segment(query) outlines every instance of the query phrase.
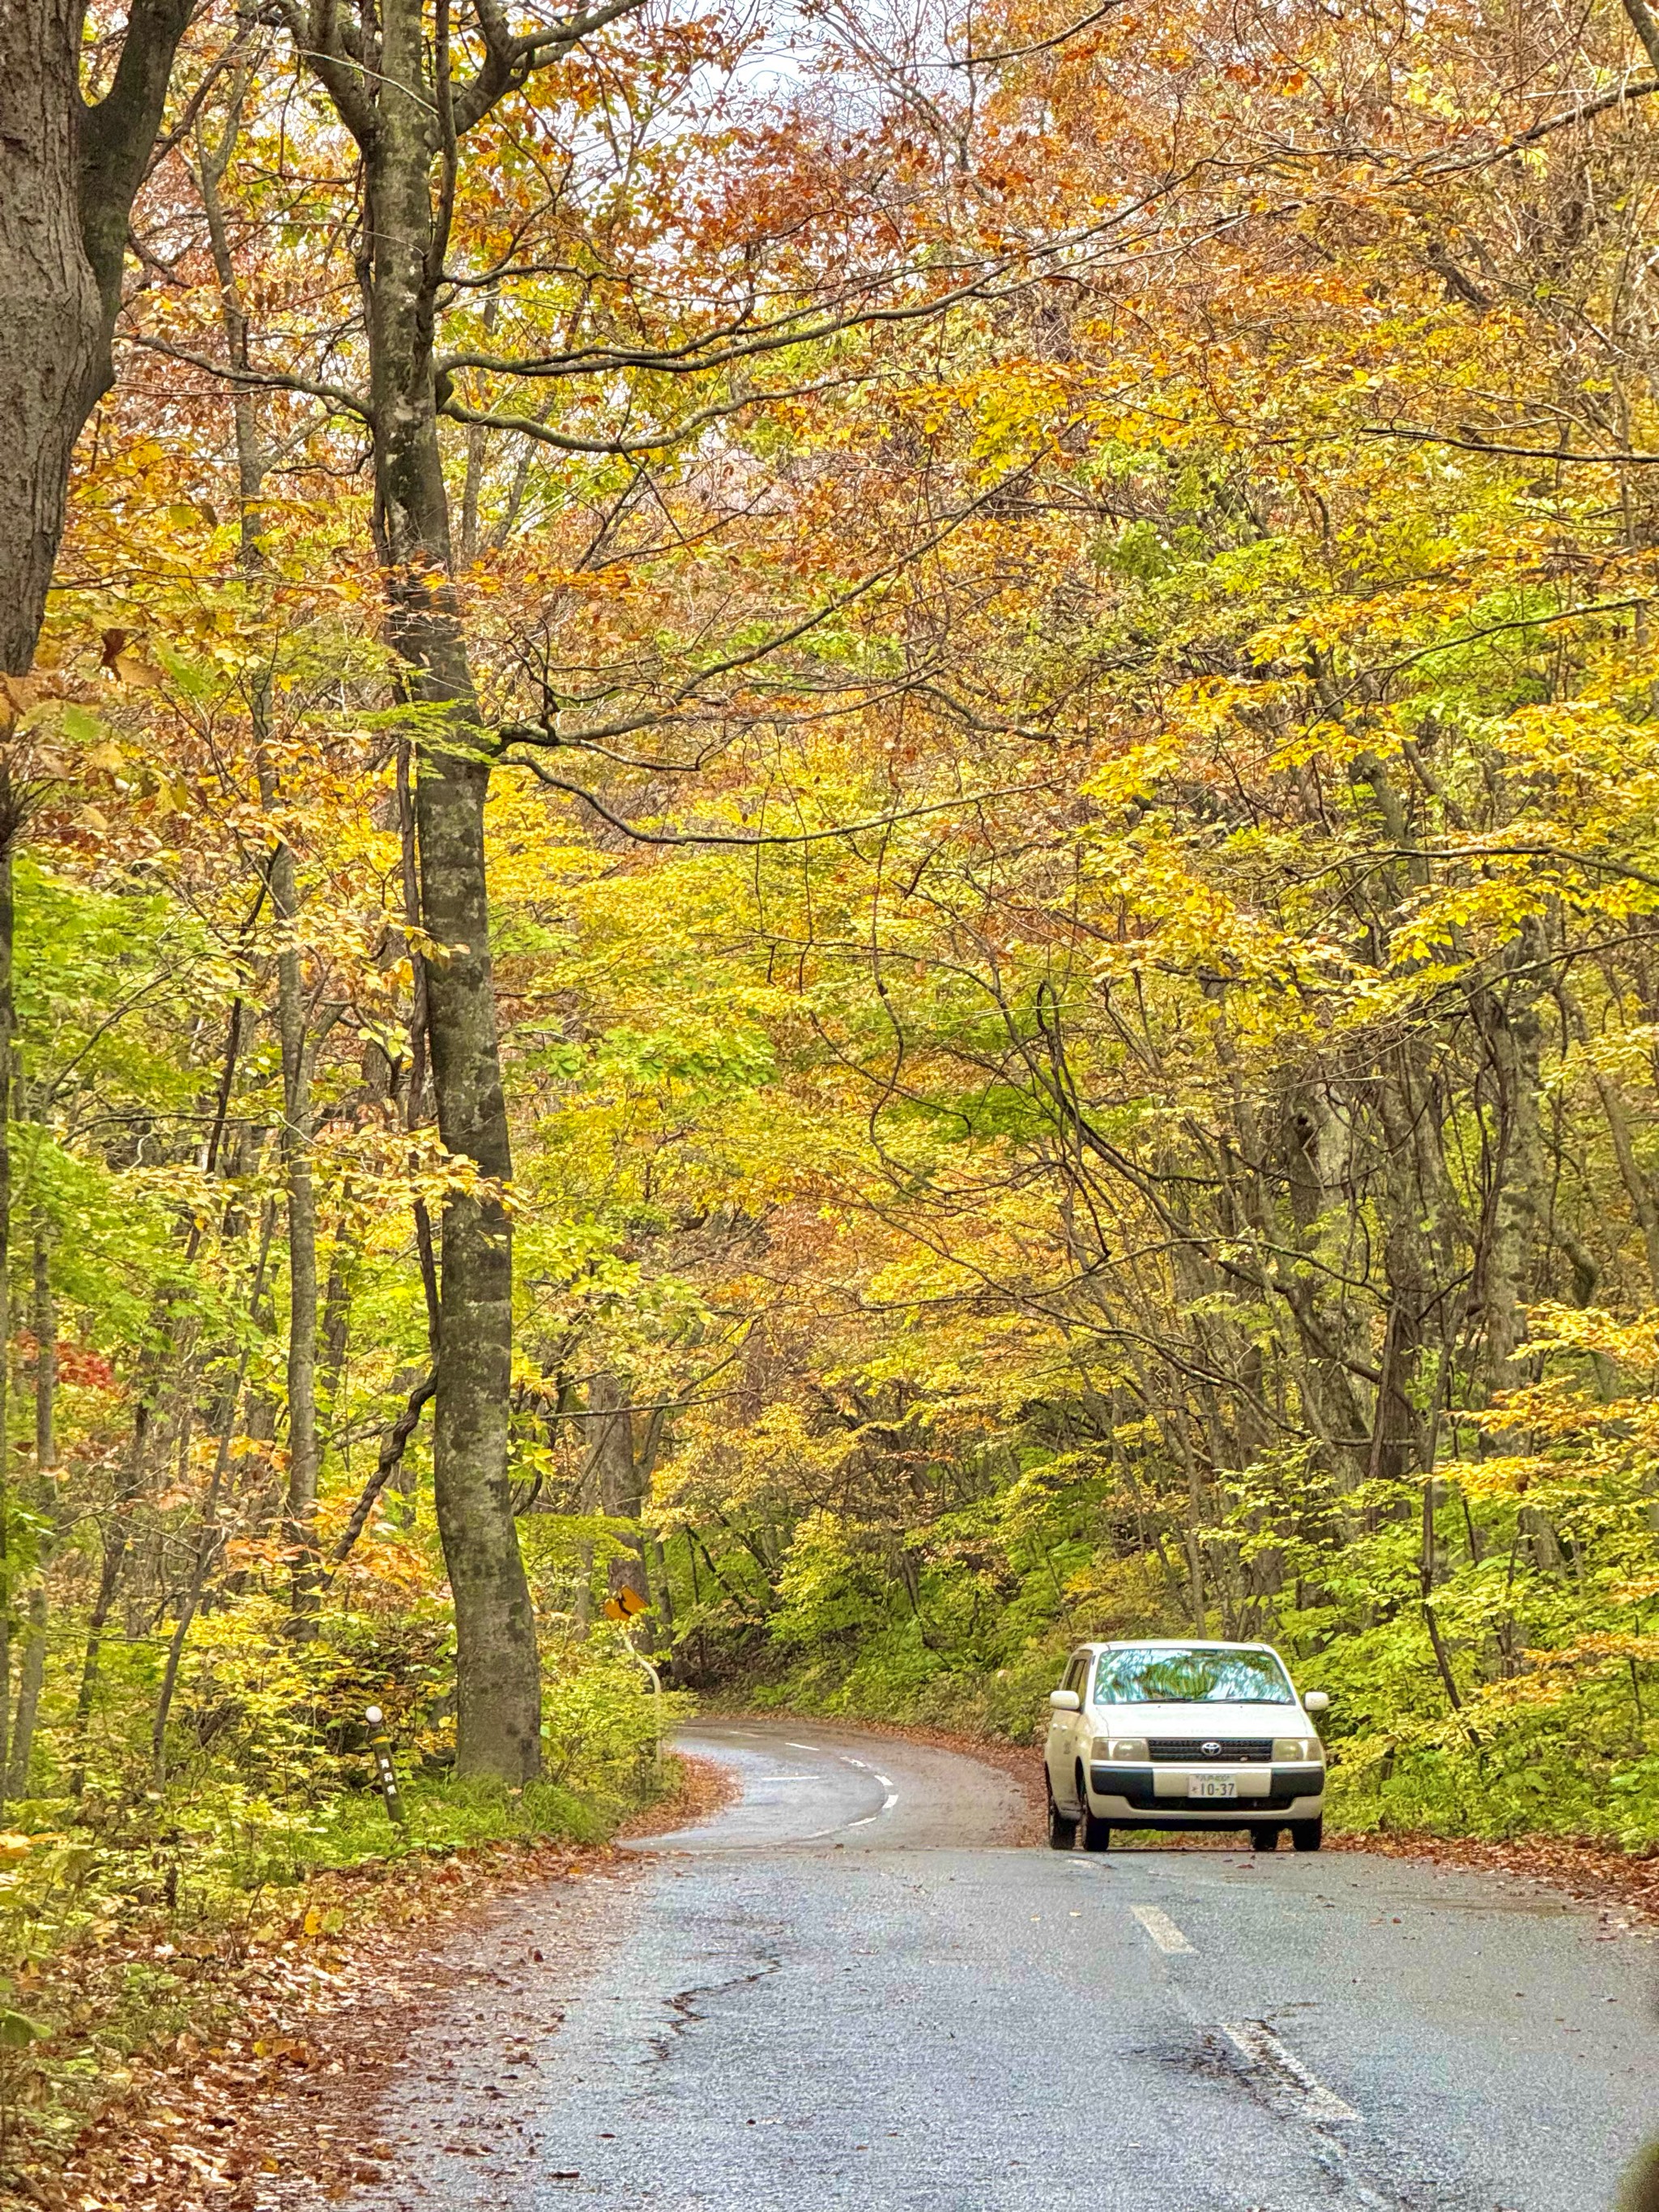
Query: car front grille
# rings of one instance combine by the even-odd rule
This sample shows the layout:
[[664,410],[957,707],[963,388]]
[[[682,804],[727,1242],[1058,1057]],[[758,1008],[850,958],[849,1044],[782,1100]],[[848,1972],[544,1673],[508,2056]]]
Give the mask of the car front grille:
[[1224,1740],[1215,1737],[1190,1739],[1158,1738],[1149,1740],[1150,1757],[1155,1761],[1176,1761],[1196,1764],[1272,1764],[1273,1739]]
[[1326,1786],[1323,1767],[1304,1765],[1273,1768],[1268,1792],[1260,1796],[1243,1796],[1228,1802],[1160,1797],[1156,1791],[1156,1769],[1150,1765],[1137,1768],[1100,1764],[1091,1766],[1091,1783],[1096,1796],[1122,1799],[1132,1810],[1155,1816],[1147,1825],[1156,1826],[1160,1814],[1171,1825],[1246,1825],[1261,1814],[1289,1811],[1299,1799],[1318,1798]]

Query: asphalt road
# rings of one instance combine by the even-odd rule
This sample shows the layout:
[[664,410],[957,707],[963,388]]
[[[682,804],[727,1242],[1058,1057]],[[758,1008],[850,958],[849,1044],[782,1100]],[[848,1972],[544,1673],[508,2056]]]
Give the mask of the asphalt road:
[[707,1826],[653,1839],[637,1874],[536,1908],[512,1938],[534,1967],[504,1973],[415,2059],[380,2131],[398,2142],[397,2181],[360,2201],[421,2212],[543,2212],[568,2204],[612,2212],[1310,2212],[1327,2206],[1417,2212],[1608,2212],[1621,2166],[1658,2118],[1653,1943],[1528,1885],[1368,1856],[1135,1847],[1091,1856],[1009,1844],[1020,1810],[1005,1777],[955,1754],[798,1722],[698,1726],[682,1744],[738,1768],[743,1797]]

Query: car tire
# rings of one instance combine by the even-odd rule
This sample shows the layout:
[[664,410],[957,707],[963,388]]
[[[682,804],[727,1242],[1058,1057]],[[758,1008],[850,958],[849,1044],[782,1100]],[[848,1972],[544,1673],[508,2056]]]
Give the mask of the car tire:
[[1251,1826],[1249,1831],[1253,1850],[1259,1852],[1270,1852],[1277,1850],[1279,1838],[1279,1829],[1275,1826]]
[[1322,1842],[1322,1816],[1310,1820],[1294,1821],[1290,1824],[1290,1831],[1294,1849],[1299,1852],[1320,1850]]
[[1075,1818],[1063,1813],[1054,1799],[1051,1784],[1046,1781],[1048,1826],[1048,1842],[1050,1848],[1056,1850],[1066,1850],[1074,1848],[1078,1822]]
[[1077,1793],[1081,1811],[1079,1825],[1082,1849],[1086,1851],[1102,1851],[1109,1850],[1111,1832],[1109,1823],[1094,1814],[1089,1807],[1084,1775],[1079,1768],[1076,1781]]

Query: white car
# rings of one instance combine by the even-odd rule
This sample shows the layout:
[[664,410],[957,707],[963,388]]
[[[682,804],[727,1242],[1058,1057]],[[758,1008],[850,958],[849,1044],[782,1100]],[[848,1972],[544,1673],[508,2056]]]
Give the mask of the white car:
[[1321,1691],[1299,1696],[1279,1654],[1268,1644],[1146,1640],[1086,1644],[1073,1654],[1060,1686],[1052,1692],[1046,1753],[1049,1844],[1055,1849],[1105,1850],[1115,1828],[1248,1830],[1255,1850],[1273,1850],[1285,1826],[1297,1851],[1318,1850],[1322,1837],[1324,1752],[1313,1720],[1330,1702]]

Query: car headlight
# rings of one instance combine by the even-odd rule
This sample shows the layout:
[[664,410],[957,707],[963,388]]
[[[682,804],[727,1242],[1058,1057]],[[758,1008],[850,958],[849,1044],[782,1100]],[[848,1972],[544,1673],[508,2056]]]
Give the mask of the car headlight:
[[1322,1751],[1319,1738],[1294,1737],[1276,1739],[1273,1742],[1272,1755],[1273,1762],[1285,1764],[1318,1762],[1322,1759]]
[[1101,1738],[1095,1739],[1092,1747],[1092,1755],[1097,1759],[1123,1761],[1146,1762],[1150,1757],[1147,1740],[1143,1738]]

